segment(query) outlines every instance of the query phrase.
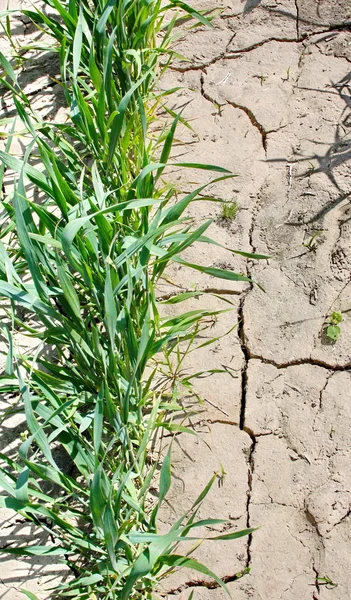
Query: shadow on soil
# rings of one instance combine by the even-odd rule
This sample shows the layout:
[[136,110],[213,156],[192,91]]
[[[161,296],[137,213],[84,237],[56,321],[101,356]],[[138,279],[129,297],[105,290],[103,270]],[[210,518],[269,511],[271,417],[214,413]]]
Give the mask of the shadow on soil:
[[[52,586],[55,590],[57,585],[70,575],[69,570],[59,563],[56,556],[33,556],[9,555],[0,551],[0,599],[12,600],[14,591],[19,591],[23,588],[33,590],[33,586],[38,584],[42,592]],[[39,520],[35,516],[33,521],[10,510],[5,509],[5,520],[3,512],[1,516],[0,539],[0,548],[9,548],[13,549],[30,546],[43,545],[53,546],[56,540],[50,531],[51,525],[49,519],[43,518]],[[18,457],[18,449],[27,434],[27,425],[22,409],[18,414],[16,408],[18,399],[13,394],[2,394],[0,417],[1,430],[0,441],[0,451],[10,462],[1,459],[0,468],[5,477],[18,477],[11,465]],[[75,476],[74,465],[62,447],[58,445],[53,451],[53,457],[60,470],[67,474]],[[42,492],[57,498],[62,494],[62,490],[56,485],[49,482],[42,481],[39,486]],[[1,488],[0,495],[7,495]]]
[[[351,72],[350,72],[338,82],[330,85],[334,91],[343,101],[345,105],[335,129],[334,140],[330,145],[324,155],[316,153],[298,158],[292,162],[299,163],[306,163],[317,162],[317,167],[306,171],[300,175],[300,179],[320,173],[323,173],[330,181],[338,192],[338,195],[319,210],[315,215],[305,222],[305,224],[311,224],[317,222],[325,216],[342,202],[351,197],[351,191],[342,189],[337,180],[335,174],[335,170],[346,164],[351,160],[351,141],[350,137],[351,129]],[[321,93],[332,93],[329,91],[323,90],[316,88],[298,88],[312,90]],[[286,162],[286,158],[270,159],[266,162]],[[301,222],[294,222],[290,221],[288,226],[301,226]]]

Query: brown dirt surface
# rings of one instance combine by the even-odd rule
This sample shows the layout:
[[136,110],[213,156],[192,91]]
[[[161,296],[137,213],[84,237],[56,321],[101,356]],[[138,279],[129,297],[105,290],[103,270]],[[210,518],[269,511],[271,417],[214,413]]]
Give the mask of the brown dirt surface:
[[[194,555],[226,580],[233,600],[349,600],[351,592],[351,374],[351,211],[350,207],[351,109],[351,0],[192,0],[196,8],[218,9],[212,29],[201,27],[180,35],[175,48],[180,55],[162,82],[163,88],[182,87],[171,101],[173,109],[185,107],[183,115],[195,130],[180,129],[175,153],[181,161],[214,163],[232,170],[238,177],[215,185],[216,195],[239,206],[235,219],[222,219],[219,205],[206,201],[194,205],[191,212],[195,222],[214,218],[208,235],[227,247],[270,256],[265,260],[248,260],[204,243],[186,251],[188,260],[206,265],[232,269],[251,278],[254,284],[226,282],[177,266],[170,270],[173,285],[166,283],[160,290],[161,298],[180,290],[202,290],[207,293],[188,302],[189,311],[201,307],[216,310],[228,307],[211,293],[220,292],[232,303],[232,311],[221,315],[203,335],[217,337],[217,342],[189,355],[184,365],[189,374],[211,369],[223,371],[197,380],[194,387],[202,400],[197,413],[183,421],[199,435],[179,434],[173,444],[174,485],[161,517],[161,528],[166,528],[189,507],[214,472],[223,467],[227,475],[213,487],[199,514],[200,518],[222,517],[226,522],[215,529],[227,532],[258,526],[252,536],[228,542],[204,542]],[[3,560],[0,564],[0,596],[6,600],[20,599],[19,589],[43,590],[52,575],[52,564],[37,568]],[[198,573],[185,570],[164,580],[160,593],[164,599],[187,600],[193,590],[193,600],[223,600],[226,592]],[[60,106],[46,73],[56,67],[46,56],[42,67],[26,76],[37,101],[52,119]],[[4,513],[0,537],[34,535]],[[182,191],[205,181],[203,172],[172,173]],[[333,343],[325,332],[332,311],[342,312],[341,336]],[[22,20],[17,21],[18,36],[33,35]],[[194,398],[185,398],[186,407],[194,406]],[[4,53],[5,42],[0,38],[0,48]],[[216,533],[205,528],[204,536]]]

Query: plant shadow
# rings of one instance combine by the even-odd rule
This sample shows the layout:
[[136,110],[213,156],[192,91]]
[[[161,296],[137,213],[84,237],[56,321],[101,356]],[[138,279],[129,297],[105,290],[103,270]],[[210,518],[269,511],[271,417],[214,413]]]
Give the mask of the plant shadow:
[[[344,189],[337,180],[336,171],[342,166],[348,164],[351,159],[351,141],[350,137],[351,129],[351,71],[339,81],[335,83],[331,83],[330,88],[344,101],[344,107],[340,115],[339,121],[336,125],[333,142],[329,144],[327,151],[323,154],[315,153],[302,157],[298,157],[292,162],[297,163],[307,163],[316,162],[317,166],[311,171],[309,168],[298,177],[301,179],[308,177],[312,178],[317,174],[323,173],[332,184],[338,195],[325,205],[309,219],[303,222],[307,225],[320,221],[330,212],[351,196],[351,191]],[[331,93],[317,88],[302,88],[298,88],[321,93]],[[286,162],[285,158],[278,158],[276,159],[268,159],[267,162]],[[289,226],[301,227],[301,222],[288,221]],[[318,146],[318,142],[314,141],[314,144]]]

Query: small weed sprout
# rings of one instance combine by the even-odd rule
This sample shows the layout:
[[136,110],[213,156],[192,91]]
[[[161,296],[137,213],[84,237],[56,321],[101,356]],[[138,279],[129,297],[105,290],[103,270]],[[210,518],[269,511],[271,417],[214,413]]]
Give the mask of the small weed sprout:
[[299,58],[298,67],[301,67],[304,63],[304,62],[306,55],[306,49],[304,49],[301,54]]
[[316,232],[315,232],[310,239],[302,244],[309,252],[313,252],[316,251],[319,242],[317,238],[320,236],[323,231],[324,230],[320,230]]
[[261,86],[263,86],[265,82],[268,78],[269,77],[265,75],[261,73],[262,74],[253,75],[253,77],[259,79],[260,81]]
[[224,202],[221,207],[221,212],[220,219],[226,221],[234,221],[238,215],[239,209],[238,205],[236,201],[232,201],[230,202]]
[[286,72],[286,79],[285,77],[284,81],[289,81],[290,77],[290,67],[289,67]]
[[326,587],[326,589],[334,589],[338,584],[334,582],[333,581],[328,575],[324,575],[323,577],[317,577],[316,581],[318,582],[319,586],[323,586],[322,585]]
[[218,487],[220,488],[223,487],[224,483],[225,475],[226,477],[227,473],[224,468],[222,464],[220,464],[220,472],[217,472]]
[[308,165],[309,165],[307,170],[304,176],[306,177],[310,177],[311,176],[315,173],[316,169],[316,167],[313,163],[312,161],[308,161]]
[[328,337],[331,341],[336,342],[339,337],[341,333],[341,329],[339,325],[342,321],[342,315],[340,312],[334,311],[331,315],[329,319],[329,323],[326,330],[326,333]]

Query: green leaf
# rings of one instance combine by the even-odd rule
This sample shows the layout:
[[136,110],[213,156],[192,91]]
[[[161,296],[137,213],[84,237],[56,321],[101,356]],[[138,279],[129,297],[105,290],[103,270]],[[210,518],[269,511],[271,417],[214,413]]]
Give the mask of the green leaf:
[[194,570],[212,578],[225,591],[227,595],[231,598],[229,590],[221,578],[219,577],[212,571],[207,567],[195,559],[184,556],[173,554],[162,558],[162,563],[167,565],[171,567],[188,568]]
[[33,593],[24,589],[20,589],[19,591],[24,594],[30,599],[28,600],[39,600],[39,598]]
[[55,248],[62,250],[62,243],[57,240],[51,237],[46,235],[42,235],[29,232],[28,234],[30,238],[35,240],[45,245],[50,245]]
[[102,467],[103,466],[99,465],[94,474],[94,475],[90,490],[90,508],[95,526],[102,534],[103,532],[103,516],[106,504],[106,500],[103,494],[102,487]]
[[90,586],[102,581],[103,579],[102,575],[96,573],[94,574],[93,574],[77,578],[74,581],[70,583],[70,587],[74,588],[75,587],[86,586]]
[[172,163],[173,166],[178,167],[190,168],[195,169],[204,170],[208,171],[221,173],[226,174],[230,178],[236,177],[237,176],[227,169],[219,166],[217,165],[198,163],[185,163],[182,162],[178,163]]
[[59,282],[63,292],[64,296],[73,312],[74,316],[81,322],[81,315],[80,302],[78,296],[70,278],[67,273],[66,269],[59,263],[57,269]]
[[169,298],[165,300],[159,301],[160,304],[177,304],[192,298],[196,298],[200,297],[206,293],[206,292],[199,290],[195,290],[197,291],[189,292],[185,292],[172,296]]
[[179,424],[163,422],[160,422],[155,425],[156,427],[163,428],[173,433],[188,433],[188,434],[197,436],[198,434],[193,430],[188,427]]
[[22,306],[33,312],[37,312],[42,315],[51,317],[56,318],[60,315],[49,305],[41,301],[38,297],[24,291],[11,284],[0,280],[0,295],[8,298],[12,300]]
[[74,37],[73,46],[73,75],[74,79],[77,79],[80,64],[82,49],[83,34],[82,19],[82,6],[80,6],[80,10],[79,17]]
[[13,548],[7,547],[8,548],[0,547],[0,553],[10,554],[14,555],[23,556],[51,556],[55,555],[59,556],[63,556],[70,552],[70,550],[66,548],[60,547],[40,546],[36,546],[32,546],[22,547]]
[[103,412],[104,392],[104,388],[101,386],[96,402],[94,417],[94,431],[93,435],[94,443],[94,451],[97,456],[100,448],[103,430]]
[[17,84],[17,77],[11,65],[4,55],[0,51],[0,63],[2,67],[15,84]]
[[21,160],[15,158],[6,152],[0,151],[0,161],[4,163],[8,168],[19,174],[23,171],[24,174],[35,184],[41,189],[46,192],[51,196],[53,192],[48,184],[46,177],[42,173],[42,172]]
[[173,121],[170,129],[166,137],[160,158],[160,163],[165,166],[159,168],[156,175],[156,180],[161,176],[168,161],[172,148],[175,132],[176,128],[181,117],[182,110],[176,117]]
[[229,540],[238,539],[238,538],[252,534],[253,532],[257,530],[257,528],[249,528],[251,529],[242,530],[226,534],[222,534],[218,536],[215,536],[210,538],[206,538],[206,539],[211,540]]
[[132,589],[136,582],[146,575],[153,572],[156,563],[160,557],[167,549],[178,537],[178,531],[171,531],[170,533],[158,536],[157,540],[150,544],[145,551],[140,554],[136,560],[127,579],[125,584],[122,589],[121,593],[120,600],[128,600]]
[[106,24],[108,19],[116,4],[117,0],[108,0],[103,11],[101,16],[98,22],[97,21],[96,29],[97,33],[101,35],[104,33]]
[[18,371],[18,377],[20,388],[20,392],[24,401],[25,412],[27,425],[32,435],[20,446],[19,453],[22,458],[26,460],[29,449],[34,439],[42,451],[45,458],[55,469],[58,469],[57,465],[54,460],[48,440],[42,427],[37,420],[32,407],[32,398],[28,386],[24,381],[20,368]]
[[3,326],[0,326],[6,337],[8,342],[8,350],[6,358],[5,367],[5,373],[10,376],[14,375],[14,371],[13,360],[14,359],[13,352],[13,340],[10,331],[6,325],[1,325]]
[[229,178],[233,178],[233,174],[229,174],[215,179],[208,183],[207,183],[196,189],[174,205],[164,211],[163,216],[162,223],[167,224],[173,223],[178,221],[185,210],[192,201],[209,185],[216,183]]
[[16,496],[17,500],[24,503],[28,502],[28,484],[29,474],[29,470],[27,467],[22,470],[17,480],[16,487]]
[[104,291],[105,317],[105,322],[106,326],[110,339],[112,350],[114,353],[115,345],[115,341],[117,321],[118,313],[111,280],[111,269],[107,264],[106,266],[105,286]]
[[332,341],[336,341],[339,337],[341,333],[341,328],[337,325],[329,325],[327,328],[327,335]]
[[18,186],[15,186],[14,195],[14,204],[18,237],[19,241],[21,245],[32,277],[38,294],[42,300],[46,300],[48,296],[46,286],[42,275],[39,268],[40,260],[40,256],[36,251],[35,247],[28,235],[30,231],[35,232],[35,226],[31,214],[28,210],[24,185],[23,180],[23,171],[22,171],[19,179]]
[[188,13],[189,15],[203,24],[209,27],[213,27],[210,21],[207,19],[200,13],[194,9],[186,3],[180,0],[170,0],[170,3],[172,7],[177,7],[181,8],[184,12]]
[[159,501],[158,499],[159,505],[163,501],[167,494],[170,488],[171,484],[171,446],[170,446],[166,455],[163,461],[160,474],[159,489]]
[[211,267],[206,267],[191,263],[185,261],[179,257],[173,257],[173,261],[177,262],[183,265],[213,277],[233,281],[241,281],[250,282],[251,280],[247,277],[243,275],[228,270]]

